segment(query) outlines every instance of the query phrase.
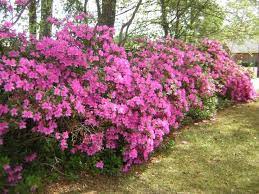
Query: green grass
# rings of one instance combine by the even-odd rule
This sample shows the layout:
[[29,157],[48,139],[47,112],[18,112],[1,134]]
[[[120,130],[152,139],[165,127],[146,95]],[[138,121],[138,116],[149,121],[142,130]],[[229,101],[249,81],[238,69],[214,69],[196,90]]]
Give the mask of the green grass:
[[108,193],[112,192],[129,193],[168,193],[179,192],[202,193],[259,193],[259,102],[253,102],[253,103],[234,106],[221,111],[217,115],[216,120],[186,127],[177,135],[175,145],[168,144],[167,149],[161,149],[153,155],[147,164],[135,167],[129,174],[114,177],[85,175],[77,182],[62,182],[52,185],[47,188],[47,193],[85,193],[89,192]]

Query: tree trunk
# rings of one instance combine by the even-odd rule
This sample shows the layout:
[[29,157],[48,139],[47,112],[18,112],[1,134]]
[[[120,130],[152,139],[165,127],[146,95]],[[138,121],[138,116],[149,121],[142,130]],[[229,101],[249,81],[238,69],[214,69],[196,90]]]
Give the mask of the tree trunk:
[[37,21],[36,6],[36,0],[31,0],[30,4],[29,5],[29,33],[33,35],[36,35],[37,31]]
[[165,0],[160,0],[161,12],[161,18],[162,22],[161,24],[164,32],[164,36],[167,37],[169,33],[169,26],[167,18],[167,15],[166,4]]
[[180,7],[179,9],[180,1],[180,0],[177,1],[176,9],[176,13],[175,15],[176,19],[175,23],[174,38],[178,39],[179,37],[180,39],[180,25],[179,27],[180,23],[180,19],[181,19],[179,11]]
[[47,21],[48,17],[52,17],[52,12],[53,0],[41,0],[41,14],[40,31],[40,38],[44,37],[45,36],[51,36],[52,26],[52,24],[51,23]]
[[114,27],[115,20],[116,8],[116,0],[102,0],[102,5],[101,12],[98,18],[98,25],[106,25],[110,27]]
[[84,13],[87,13],[87,8],[88,0],[84,0]]

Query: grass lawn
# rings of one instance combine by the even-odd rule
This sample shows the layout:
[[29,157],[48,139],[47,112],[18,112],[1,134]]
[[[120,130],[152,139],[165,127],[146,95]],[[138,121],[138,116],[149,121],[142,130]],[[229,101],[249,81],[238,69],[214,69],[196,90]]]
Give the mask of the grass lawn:
[[259,101],[253,103],[234,106],[219,112],[215,120],[201,123],[183,128],[176,138],[176,145],[172,146],[167,146],[168,149],[162,149],[154,154],[149,163],[136,167],[128,174],[115,177],[83,175],[80,181],[76,182],[62,182],[52,185],[47,188],[47,193],[92,193],[99,192],[103,193],[116,192],[136,192],[153,193],[184,192],[199,193],[203,192],[224,193],[259,193]]

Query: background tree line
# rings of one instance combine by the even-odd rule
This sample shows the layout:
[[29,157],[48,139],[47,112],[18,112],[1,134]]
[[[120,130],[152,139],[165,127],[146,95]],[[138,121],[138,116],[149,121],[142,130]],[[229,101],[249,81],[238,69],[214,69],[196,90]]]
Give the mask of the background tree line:
[[87,13],[89,12],[96,17],[95,25],[107,25],[116,29],[116,38],[120,44],[124,44],[128,38],[142,36],[156,37],[169,36],[187,41],[194,41],[197,39],[207,37],[222,40],[241,40],[249,38],[258,38],[259,31],[258,8],[258,4],[256,0],[223,1],[226,3],[221,5],[217,0],[67,0],[63,1],[53,0],[28,0],[24,7],[20,10],[15,22],[21,20],[28,21],[28,26],[30,34],[36,35],[40,38],[47,36],[51,36],[52,30],[52,25],[47,19],[56,14],[53,9],[53,5],[58,2],[57,9],[62,10],[62,14],[58,17],[69,17],[82,12]]

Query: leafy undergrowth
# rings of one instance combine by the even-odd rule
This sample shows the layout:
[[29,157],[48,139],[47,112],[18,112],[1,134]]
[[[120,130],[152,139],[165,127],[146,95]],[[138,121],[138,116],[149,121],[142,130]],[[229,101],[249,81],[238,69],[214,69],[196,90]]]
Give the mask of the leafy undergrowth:
[[79,182],[61,182],[47,187],[45,193],[68,193],[107,192],[137,192],[152,193],[175,192],[192,192],[196,193],[204,192],[245,193],[243,192],[259,193],[259,109],[259,101],[248,104],[238,105],[219,112],[216,118],[208,122],[202,122],[198,124],[187,127],[177,134],[175,144],[171,141],[168,141],[166,149],[162,149],[154,154],[149,163],[145,165],[135,167],[130,174],[122,175],[118,177],[109,177],[100,175],[96,176],[90,175],[83,175]]

